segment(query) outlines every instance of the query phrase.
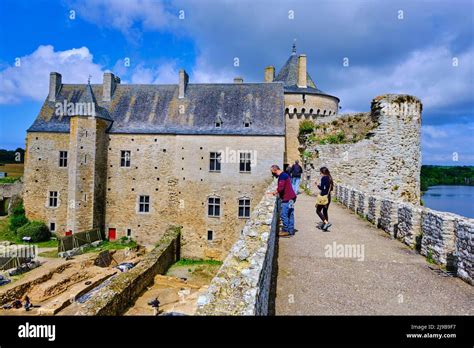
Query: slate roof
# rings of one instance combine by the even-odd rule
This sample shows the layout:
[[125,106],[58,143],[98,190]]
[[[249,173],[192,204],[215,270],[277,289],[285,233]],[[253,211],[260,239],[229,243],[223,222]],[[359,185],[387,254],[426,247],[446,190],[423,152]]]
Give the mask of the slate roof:
[[289,58],[279,72],[275,78],[275,81],[284,83],[284,89],[285,93],[296,93],[315,94],[319,94],[329,96],[335,98],[339,100],[340,99],[331,95],[327,94],[319,89],[317,87],[309,73],[307,71],[307,88],[302,88],[298,87],[297,83],[298,77],[298,57],[296,53],[296,49],[293,44],[293,49],[292,53]]
[[[178,99],[178,85],[144,85],[136,84],[124,85],[118,84],[116,88],[111,102],[102,102],[102,85],[74,84],[63,84],[56,98],[56,102],[45,101],[36,119],[27,132],[69,132],[69,116],[56,115],[55,110],[56,103],[73,102],[93,102],[96,106],[97,116],[112,121],[108,133],[173,134],[258,135],[285,135],[283,83],[269,83],[196,84],[187,84],[185,98]],[[220,128],[215,128],[215,122],[220,119],[222,123]],[[250,127],[243,126],[250,120]]]

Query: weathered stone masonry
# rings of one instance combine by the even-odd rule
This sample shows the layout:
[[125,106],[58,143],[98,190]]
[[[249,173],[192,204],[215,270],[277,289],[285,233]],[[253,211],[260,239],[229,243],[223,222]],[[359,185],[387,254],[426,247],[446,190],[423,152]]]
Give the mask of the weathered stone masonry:
[[[420,136],[422,104],[417,98],[407,95],[396,95],[388,94],[373,99],[370,112],[354,114],[338,115],[327,118],[319,118],[315,120],[317,134],[329,134],[330,130],[335,134],[342,129],[347,131],[345,140],[339,144],[307,144],[306,151],[312,154],[314,158],[307,160],[305,164],[305,174],[306,184],[313,193],[317,191],[314,181],[319,177],[319,168],[325,166],[329,168],[336,182],[345,185],[349,185],[362,191],[376,195],[383,195],[388,198],[418,204],[420,199],[420,181],[421,161]],[[354,140],[350,137],[348,131],[358,126],[365,134],[353,131]],[[322,129],[329,133],[321,133]]]
[[277,232],[278,216],[276,198],[270,193],[275,190],[276,184],[272,183],[267,192],[254,210],[251,218],[244,227],[243,233],[239,240],[235,243],[216,276],[212,281],[206,294],[198,298],[198,315],[268,315],[271,311],[273,277],[276,271],[274,267],[277,247]]
[[351,202],[343,198],[351,195],[356,191],[360,201],[369,201],[368,207],[364,210],[360,204],[358,214],[385,231],[392,237],[401,241],[412,248],[416,249],[431,261],[446,267],[448,271],[456,271],[457,276],[474,286],[474,220],[450,213],[436,211],[401,201],[391,200],[381,196],[376,196],[362,192],[350,187],[338,184],[335,191],[337,200],[350,209]]

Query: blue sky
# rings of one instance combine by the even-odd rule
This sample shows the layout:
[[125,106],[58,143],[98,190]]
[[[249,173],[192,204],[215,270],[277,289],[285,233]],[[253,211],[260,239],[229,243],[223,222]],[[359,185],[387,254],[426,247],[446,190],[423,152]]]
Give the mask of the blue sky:
[[[386,93],[406,93],[418,96],[424,104],[422,138],[423,164],[474,165],[474,2],[470,0],[426,0],[386,1],[378,0],[270,1],[232,0],[224,1],[82,0],[47,1],[43,0],[1,0],[0,5],[0,148],[12,149],[23,146],[27,128],[31,125],[48,91],[49,71],[61,72],[64,83],[86,83],[90,74],[94,83],[101,83],[103,71],[113,71],[126,83],[177,83],[179,68],[185,68],[189,73],[191,82],[231,82],[234,76],[242,76],[245,81],[262,81],[264,66],[274,65],[278,71],[289,56],[294,38],[299,52],[308,54],[308,70],[319,88],[341,98],[342,111],[368,111],[372,97]],[[349,59],[349,66],[342,66],[345,58]],[[234,58],[239,58],[239,66],[234,65]]]

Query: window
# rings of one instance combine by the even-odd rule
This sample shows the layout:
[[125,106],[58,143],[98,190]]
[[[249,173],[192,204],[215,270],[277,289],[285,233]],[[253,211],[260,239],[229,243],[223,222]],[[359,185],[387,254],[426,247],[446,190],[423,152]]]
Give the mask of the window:
[[148,213],[150,210],[150,196],[145,195],[141,195],[140,197],[139,195],[139,212],[144,213]]
[[131,237],[132,231],[131,229],[127,229],[127,237]]
[[220,198],[216,197],[209,197],[208,200],[208,216],[213,217],[219,217],[220,215]]
[[120,166],[123,167],[130,167],[131,165],[130,156],[131,158],[131,151],[125,150],[127,151],[121,151],[121,159]]
[[239,198],[238,213],[239,218],[249,218],[250,216],[250,199],[244,198],[240,199]]
[[250,128],[250,122],[244,122],[244,127],[248,128],[249,126]]
[[66,151],[60,151],[59,154],[59,167],[67,167],[67,158],[68,152]]
[[208,230],[207,233],[207,239],[208,241],[212,241],[213,239],[213,232],[212,230]]
[[220,121],[216,121],[215,123],[215,127],[217,128],[221,128],[221,122]]
[[56,191],[50,191],[49,194],[49,207],[57,207],[58,205],[58,192]]
[[241,152],[240,155],[240,172],[251,172],[251,153],[249,152]]
[[49,227],[50,231],[51,232],[55,232],[55,222],[50,222],[50,229]]
[[219,152],[211,152],[210,155],[210,171],[219,172],[221,171],[221,153]]

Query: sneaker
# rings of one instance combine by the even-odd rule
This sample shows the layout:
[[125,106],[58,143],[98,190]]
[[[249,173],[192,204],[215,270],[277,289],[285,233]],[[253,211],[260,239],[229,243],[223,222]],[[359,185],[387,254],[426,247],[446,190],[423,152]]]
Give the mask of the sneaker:
[[290,236],[290,234],[288,232],[284,231],[280,232],[279,233],[279,237],[285,237],[289,238]]
[[322,229],[324,225],[324,224],[322,221],[321,223],[319,223],[315,226],[319,229]]
[[327,231],[329,230],[327,229],[333,225],[330,223],[328,223],[322,226],[322,230]]

